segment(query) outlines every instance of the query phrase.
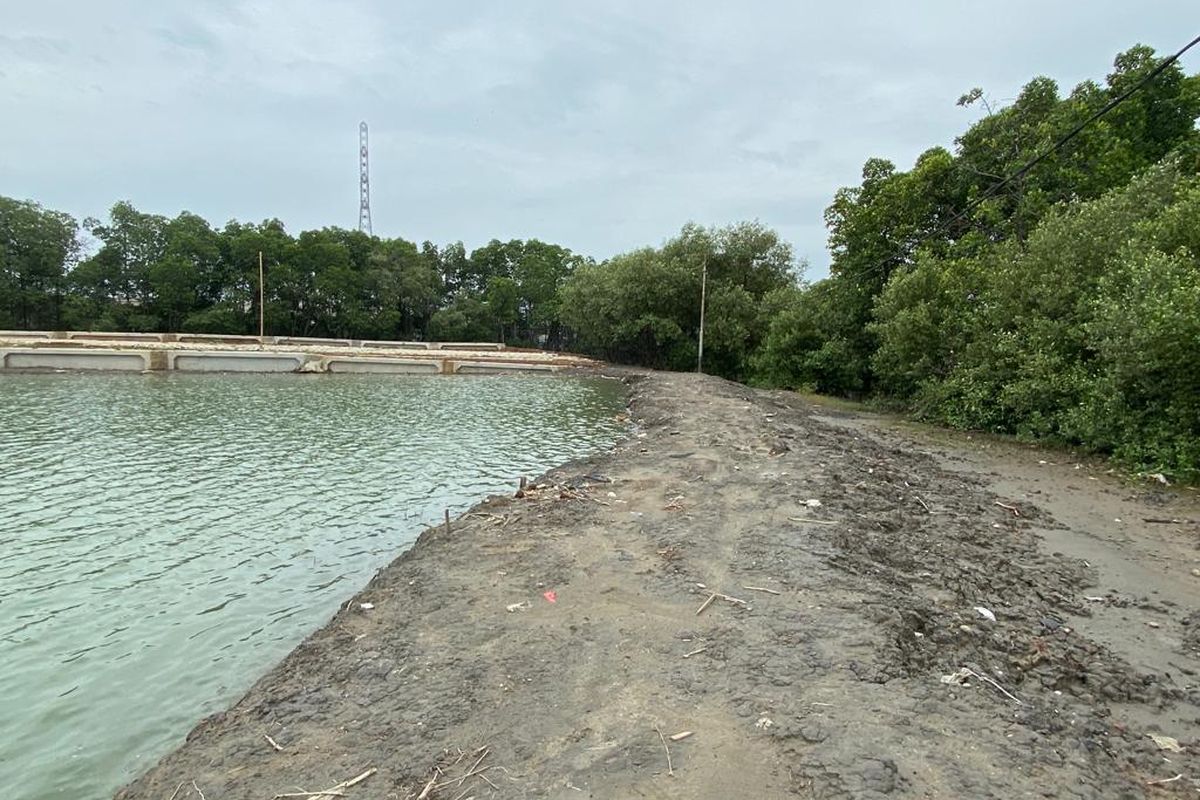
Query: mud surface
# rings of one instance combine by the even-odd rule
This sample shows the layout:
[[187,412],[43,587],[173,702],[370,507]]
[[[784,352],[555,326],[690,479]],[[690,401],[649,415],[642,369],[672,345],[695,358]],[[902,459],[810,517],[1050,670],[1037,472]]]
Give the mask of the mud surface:
[[445,530],[432,530],[228,711],[201,722],[182,747],[117,796],[121,798],[265,798],[362,780],[334,791],[353,798],[838,798],[1195,797],[1200,781],[1200,539],[1194,495],[1138,490],[1018,447],[999,452],[964,441],[940,441],[877,418],[816,408],[798,398],[690,375],[656,374],[633,380],[632,414],[641,431],[616,451],[553,471],[521,498],[493,498]]

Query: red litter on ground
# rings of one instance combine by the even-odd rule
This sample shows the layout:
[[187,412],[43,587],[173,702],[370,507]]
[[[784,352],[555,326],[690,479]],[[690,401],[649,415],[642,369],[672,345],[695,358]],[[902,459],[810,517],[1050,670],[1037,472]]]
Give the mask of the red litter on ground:
[[556,592],[554,590],[550,590],[543,593],[544,598],[548,601],[552,603],[556,602],[557,598]]

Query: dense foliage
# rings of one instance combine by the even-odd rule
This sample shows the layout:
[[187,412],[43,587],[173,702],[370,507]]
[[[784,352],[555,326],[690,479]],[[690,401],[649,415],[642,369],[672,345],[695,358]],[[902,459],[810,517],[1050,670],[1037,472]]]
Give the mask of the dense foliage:
[[758,222],[713,229],[690,225],[662,245],[635,250],[600,263],[538,240],[494,242],[468,253],[462,245],[433,246],[332,228],[290,235],[278,221],[228,224],[220,231],[186,211],[173,219],[141,213],[126,202],[114,206],[107,220],[82,223],[95,241],[83,248],[75,220],[33,204],[0,198],[0,327],[255,333],[257,328],[258,252],[266,261],[266,330],[271,334],[407,339],[488,340],[577,350],[617,361],[689,370],[697,364],[702,276],[706,276],[705,371],[753,383],[883,399],[945,424],[1058,440],[1113,454],[1128,465],[1200,479],[1200,79],[1172,65],[1017,181],[1001,181],[1162,64],[1151,49],[1139,45],[1119,55],[1104,83],[1083,82],[1064,98],[1051,78],[1035,77],[1008,107],[997,108],[976,88],[958,101],[986,112],[947,148],[932,147],[906,172],[885,159],[868,159],[859,185],[838,190],[826,213],[832,262],[830,278],[805,286],[790,247]]
[[1200,76],[1187,77],[1173,64],[1061,150],[997,192],[1002,180],[1161,64],[1149,48],[1138,46],[1118,56],[1104,86],[1088,81],[1063,98],[1048,77],[1031,80],[1009,108],[992,109],[978,89],[964,95],[959,104],[985,103],[987,114],[956,140],[956,150],[930,149],[905,173],[879,158],[867,161],[860,186],[840,190],[826,213],[833,259],[830,275],[774,320],[756,357],[756,377],[765,383],[885,398],[938,423],[1068,442],[1115,455],[1128,465],[1193,480],[1200,478],[1200,137]]

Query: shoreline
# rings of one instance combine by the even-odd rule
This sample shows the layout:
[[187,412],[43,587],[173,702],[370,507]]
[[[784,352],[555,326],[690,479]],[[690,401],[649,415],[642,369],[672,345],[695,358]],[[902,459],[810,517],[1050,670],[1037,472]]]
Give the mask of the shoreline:
[[[1196,578],[1171,563],[1155,598],[1131,596],[1137,585],[1115,579],[1120,559],[1086,559],[1061,552],[1089,521],[1074,518],[1050,479],[1031,490],[983,456],[936,447],[880,425],[813,407],[791,393],[756,390],[704,376],[605,368],[588,372],[626,380],[637,430],[613,450],[553,469],[519,497],[490,497],[444,528],[431,528],[228,709],[199,722],[179,748],[115,795],[119,798],[243,798],[336,788],[347,797],[449,799],[460,797],[1030,797],[1071,785],[1084,797],[1138,797],[1149,781],[1185,775],[1163,789],[1189,791],[1198,769],[1200,693],[1184,669],[1200,675]],[[1096,481],[1104,508],[1163,508],[1153,493],[1135,497]],[[1145,535],[1173,536],[1183,559],[1197,532],[1184,521],[1176,532],[1159,525]],[[1140,549],[1133,542],[1112,544],[1147,570],[1160,545]],[[1164,751],[1150,733],[1182,742],[1183,753]],[[1162,645],[1148,652],[1126,629]]]

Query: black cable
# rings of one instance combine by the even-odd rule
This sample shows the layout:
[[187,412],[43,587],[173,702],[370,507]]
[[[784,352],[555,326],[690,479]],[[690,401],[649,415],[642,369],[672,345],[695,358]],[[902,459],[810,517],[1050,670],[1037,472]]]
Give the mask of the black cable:
[[[981,196],[967,205],[963,210],[920,239],[912,247],[913,251],[927,241],[951,226],[994,195],[1003,187],[1028,173],[1031,169],[1068,143],[1088,126],[1108,113],[1160,74],[1189,50],[1200,42],[1200,36],[1197,36],[1173,55],[1165,59],[1155,68],[1134,85],[1099,109],[1044,151],[1019,169],[993,186]],[[858,273],[857,277],[861,278],[884,268],[887,263],[885,259],[869,269]]]

